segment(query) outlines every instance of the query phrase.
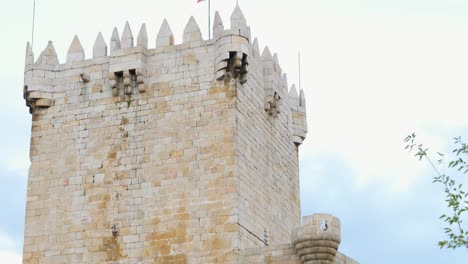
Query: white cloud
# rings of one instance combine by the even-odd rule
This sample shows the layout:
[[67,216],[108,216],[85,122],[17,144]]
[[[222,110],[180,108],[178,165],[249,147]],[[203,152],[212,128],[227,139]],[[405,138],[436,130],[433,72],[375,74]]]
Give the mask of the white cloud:
[[29,150],[19,148],[17,149],[10,149],[7,151],[0,153],[0,168],[4,168],[6,171],[13,172],[16,174],[21,175],[26,177],[28,175],[28,171],[30,163],[29,158]]
[[18,252],[21,252],[21,243],[17,241],[14,240],[4,233],[0,231],[0,263],[11,264],[21,264],[22,262],[22,255]]
[[466,118],[465,103],[468,92],[468,80],[465,75],[468,70],[468,37],[465,26],[453,24],[409,23],[388,23],[372,17],[324,17],[314,17],[312,25],[328,25],[324,27],[311,27],[308,38],[302,40],[304,46],[308,46],[303,56],[303,87],[306,91],[308,112],[309,135],[301,150],[303,157],[325,153],[333,153],[347,161],[355,172],[358,186],[364,187],[373,182],[382,182],[389,192],[405,192],[421,177],[427,164],[420,163],[404,150],[404,136],[415,131],[421,140],[435,150],[443,149],[444,145],[451,142],[455,129],[468,126]]
[[1,263],[10,264],[21,264],[22,262],[22,256],[14,252],[4,251],[0,250],[0,261]]

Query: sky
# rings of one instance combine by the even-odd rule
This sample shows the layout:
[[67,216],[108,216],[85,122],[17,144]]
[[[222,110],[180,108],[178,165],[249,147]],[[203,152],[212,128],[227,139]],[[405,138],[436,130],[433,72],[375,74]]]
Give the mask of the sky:
[[[446,152],[450,150],[453,136],[468,138],[468,121],[466,114],[468,87],[468,2],[464,0],[304,0],[258,0],[254,1],[238,0],[254,35],[259,38],[261,49],[267,44],[273,52],[277,52],[283,71],[288,73],[289,82],[298,84],[298,51],[301,55],[302,88],[306,92],[309,133],[300,150],[301,197],[303,215],[330,213],[340,218],[342,225],[342,241],[340,250],[364,264],[424,263],[429,264],[443,263],[462,264],[468,261],[468,250],[440,250],[436,243],[444,238],[443,225],[438,218],[446,210],[441,186],[431,184],[434,173],[428,165],[403,150],[405,136],[414,131],[421,142],[430,146],[431,150]],[[0,64],[2,100],[0,143],[0,263],[21,263],[31,118],[22,96],[24,58],[26,42],[31,40],[32,0],[9,1],[8,8],[0,8],[0,55],[3,60]],[[61,62],[65,60],[67,50],[75,34],[79,36],[89,59],[97,32],[102,32],[108,44],[114,26],[122,32],[125,21],[129,21],[135,35],[143,22],[147,24],[150,48],[154,48],[156,35],[164,18],[168,19],[176,38],[176,43],[181,43],[183,30],[190,16],[194,16],[207,39],[207,3],[196,4],[196,0],[132,0],[83,0],[79,1],[37,0],[34,51],[37,58],[49,39],[53,41]],[[212,0],[212,10],[218,10],[227,26],[236,0]],[[466,177],[458,179],[468,184]]]

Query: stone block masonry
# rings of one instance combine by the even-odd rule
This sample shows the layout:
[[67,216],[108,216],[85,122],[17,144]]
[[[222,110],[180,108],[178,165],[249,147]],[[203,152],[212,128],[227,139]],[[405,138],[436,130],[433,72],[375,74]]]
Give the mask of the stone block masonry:
[[[329,263],[312,261],[309,243],[293,244],[291,231],[301,227],[299,187],[298,149],[307,134],[305,95],[293,86],[289,91],[286,76],[279,67],[278,56],[266,48],[261,55],[257,40],[251,41],[250,29],[238,5],[231,16],[231,29],[225,29],[221,17],[216,13],[212,40],[204,40],[195,19],[190,18],[183,35],[183,43],[176,45],[168,22],[164,20],[155,42],[157,48],[149,49],[146,25],[142,25],[135,40],[130,25],[126,23],[121,36],[115,28],[108,46],[100,32],[95,42],[91,59],[86,59],[82,46],[77,36],[73,39],[64,64],[59,63],[53,44],[49,43],[36,61],[31,47],[27,44],[24,89],[24,97],[33,119],[32,125],[23,264],[70,263]],[[313,221],[297,234],[306,236],[305,242],[311,241],[317,223]],[[351,260],[336,252],[338,243],[326,258],[340,264]]]

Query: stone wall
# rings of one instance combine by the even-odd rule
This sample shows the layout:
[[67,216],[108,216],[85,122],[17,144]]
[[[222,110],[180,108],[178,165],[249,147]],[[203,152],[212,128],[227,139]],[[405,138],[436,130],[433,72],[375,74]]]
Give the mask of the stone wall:
[[[298,148],[293,141],[289,122],[292,115],[288,100],[288,89],[279,67],[275,67],[275,63],[268,49],[266,49],[261,57],[254,52],[254,56],[249,61],[250,74],[246,84],[237,88],[237,125],[236,142],[237,146],[240,183],[240,210],[239,223],[241,227],[241,244],[242,248],[280,244],[290,241],[290,233],[292,229],[300,224],[300,202],[298,164]],[[279,112],[271,116],[264,108],[266,98],[275,92],[281,96],[278,104]],[[271,85],[271,89],[265,89],[266,85]]]

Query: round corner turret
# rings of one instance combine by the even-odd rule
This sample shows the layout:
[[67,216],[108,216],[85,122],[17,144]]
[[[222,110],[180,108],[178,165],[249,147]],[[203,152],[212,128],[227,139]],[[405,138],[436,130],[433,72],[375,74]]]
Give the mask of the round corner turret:
[[311,216],[304,217],[303,221],[303,225],[294,230],[292,236],[292,242],[297,254],[303,263],[314,264],[332,264],[337,253],[341,239],[341,228],[339,219],[328,214],[315,214]]

